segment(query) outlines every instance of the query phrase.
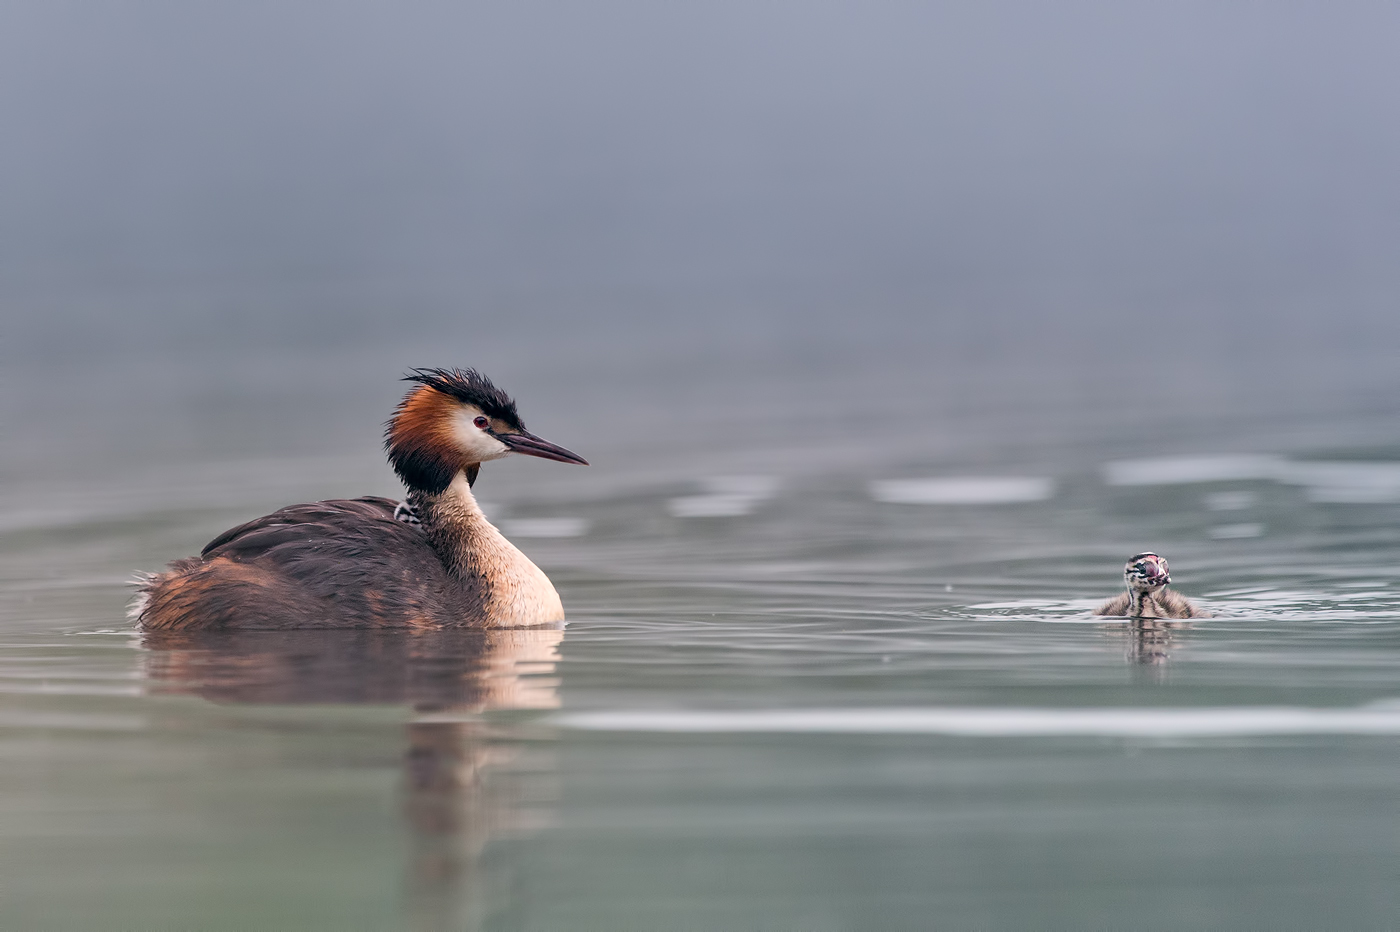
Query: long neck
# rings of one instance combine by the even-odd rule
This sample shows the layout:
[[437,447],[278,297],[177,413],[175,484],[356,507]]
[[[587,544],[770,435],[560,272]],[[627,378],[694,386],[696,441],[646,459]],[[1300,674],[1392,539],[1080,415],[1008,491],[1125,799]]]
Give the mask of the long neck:
[[463,585],[482,615],[481,622],[496,627],[542,624],[563,621],[563,610],[556,592],[546,576],[490,523],[474,498],[466,474],[459,471],[446,489],[440,494],[411,489],[409,500],[417,512],[425,532],[447,568]]
[[483,566],[483,555],[479,539],[483,537],[500,536],[480,508],[463,473],[459,472],[444,491],[436,493],[415,489],[409,491],[408,498],[418,515],[424,530],[450,572],[464,581],[479,580],[489,573],[489,569]]
[[1152,596],[1161,589],[1140,589],[1130,584],[1128,588],[1129,600],[1127,615],[1138,617],[1156,617],[1159,613],[1157,604]]

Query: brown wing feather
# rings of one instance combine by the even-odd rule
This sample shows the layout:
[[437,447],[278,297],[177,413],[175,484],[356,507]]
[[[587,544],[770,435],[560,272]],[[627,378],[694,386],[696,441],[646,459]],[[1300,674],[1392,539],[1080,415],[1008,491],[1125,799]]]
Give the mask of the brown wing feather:
[[394,502],[380,497],[294,505],[229,530],[211,541],[199,558],[178,561],[143,587],[145,602],[139,617],[147,629],[419,627],[469,624],[476,595],[447,570],[421,529],[393,519]]
[[322,522],[339,523],[346,517],[354,517],[363,520],[374,520],[380,518],[392,518],[398,502],[378,496],[366,496],[350,500],[332,500],[289,506],[225,531],[206,544],[201,553],[202,557],[209,557],[216,551],[228,544],[263,529]]

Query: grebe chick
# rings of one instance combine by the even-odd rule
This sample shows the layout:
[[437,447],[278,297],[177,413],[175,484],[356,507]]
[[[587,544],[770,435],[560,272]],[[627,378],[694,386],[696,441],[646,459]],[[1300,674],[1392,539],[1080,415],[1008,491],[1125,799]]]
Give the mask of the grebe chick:
[[1129,559],[1123,571],[1128,590],[1097,608],[1093,614],[1103,616],[1121,616],[1139,618],[1190,618],[1209,617],[1208,613],[1198,608],[1180,594],[1166,588],[1171,581],[1167,561],[1156,553],[1144,552]]
[[418,384],[403,398],[387,426],[385,440],[389,461],[409,491],[405,504],[374,496],[290,506],[220,534],[196,557],[179,560],[143,582],[130,614],[147,630],[338,628],[519,627],[563,622],[563,607],[550,579],[487,520],[470,491],[483,462],[517,453],[586,466],[584,458],[526,432],[513,400],[475,370],[415,369],[405,379]]

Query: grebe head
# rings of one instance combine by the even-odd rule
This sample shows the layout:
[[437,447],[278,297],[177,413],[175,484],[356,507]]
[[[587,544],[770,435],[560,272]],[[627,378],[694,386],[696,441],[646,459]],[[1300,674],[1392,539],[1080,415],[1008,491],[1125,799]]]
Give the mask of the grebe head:
[[584,458],[527,432],[517,412],[515,402],[476,370],[414,369],[404,379],[418,384],[403,399],[387,426],[385,443],[392,466],[408,487],[438,494],[447,488],[458,472],[466,471],[471,479],[482,462],[518,453],[587,466]]
[[1131,557],[1125,567],[1124,575],[1129,588],[1139,591],[1154,591],[1163,587],[1170,583],[1170,576],[1167,561],[1156,553],[1144,552]]

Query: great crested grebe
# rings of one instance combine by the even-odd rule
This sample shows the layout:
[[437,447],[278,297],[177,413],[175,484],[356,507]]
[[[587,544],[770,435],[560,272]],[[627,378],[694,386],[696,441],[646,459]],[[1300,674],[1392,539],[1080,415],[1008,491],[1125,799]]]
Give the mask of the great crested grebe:
[[1156,553],[1144,552],[1129,559],[1123,571],[1128,590],[1095,609],[1094,615],[1142,618],[1197,618],[1210,616],[1179,594],[1166,588],[1171,580],[1167,561]]
[[196,557],[173,561],[166,572],[145,578],[130,614],[148,630],[338,628],[519,627],[563,622],[562,602],[546,575],[488,521],[470,491],[482,463],[514,452],[586,466],[584,458],[526,432],[511,398],[474,370],[414,369],[405,379],[418,384],[402,400],[387,426],[385,440],[389,461],[408,489],[406,503],[373,496],[290,506],[220,534]]

